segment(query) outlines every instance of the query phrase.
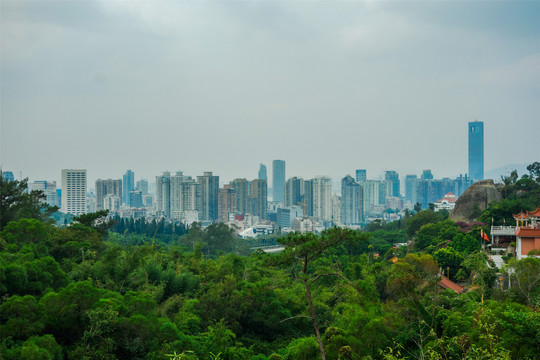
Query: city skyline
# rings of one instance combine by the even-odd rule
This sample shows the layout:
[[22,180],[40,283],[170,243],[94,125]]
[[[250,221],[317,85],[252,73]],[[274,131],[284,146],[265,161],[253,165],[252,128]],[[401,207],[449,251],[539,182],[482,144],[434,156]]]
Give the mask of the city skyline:
[[167,169],[197,175],[212,170],[225,183],[237,177],[257,178],[258,163],[269,165],[273,159],[286,159],[288,176],[308,178],[323,174],[337,179],[360,168],[375,176],[393,169],[403,176],[429,167],[438,178],[468,173],[467,122],[484,121],[484,169],[488,171],[513,163],[528,164],[537,160],[534,153],[520,154],[520,146],[499,146],[518,138],[521,144],[535,144],[540,130],[538,97],[540,80],[540,2],[360,2],[327,3],[265,2],[260,3],[202,2],[114,2],[100,1],[66,2],[2,1],[0,5],[2,44],[0,76],[1,168],[34,180],[59,181],[59,169],[87,168],[89,185],[98,179],[119,178],[129,168],[140,178],[152,179]]
[[[409,175],[414,175],[420,178],[422,174],[426,169],[422,168],[415,171],[404,172],[394,169],[386,169],[376,173],[367,171],[367,180],[385,180],[385,172],[397,172],[401,183],[400,190],[402,195],[406,194],[404,182]],[[327,176],[332,180],[334,186],[338,186],[334,189],[336,193],[340,192],[339,186],[343,177],[347,175],[355,176],[357,169],[350,169],[340,174],[333,176],[317,174],[307,175],[296,175],[286,176],[286,181],[295,178],[308,180],[316,177]],[[64,169],[58,169],[58,177],[48,178],[41,176],[34,178],[27,177],[23,172],[22,177],[10,169],[2,169],[2,171],[13,172],[15,181],[26,178],[29,178],[29,183],[46,181],[51,182],[56,182],[60,188],[61,185],[61,171]],[[158,174],[152,174],[148,177],[135,175],[136,182],[145,181],[149,184],[157,185],[156,178],[160,176],[163,172],[175,173],[179,171],[186,174],[191,177],[202,175],[205,171],[199,174],[191,173],[181,170],[169,170],[161,170]],[[119,178],[120,182],[127,169],[122,171],[118,171],[119,176],[103,174],[103,176],[92,176],[92,174],[88,174],[88,191],[96,191],[95,184],[98,179],[102,181]],[[508,164],[511,166],[492,170],[499,170],[501,175],[509,175],[511,171],[519,167],[519,175],[528,174],[526,166],[531,164]],[[233,174],[232,178],[224,178],[219,174],[217,174],[220,179],[219,186],[222,187],[236,179],[245,179],[249,180],[257,178],[257,175],[253,176],[237,176]],[[468,172],[447,176],[441,176],[438,174],[433,174],[434,178],[439,179],[449,178],[454,179],[461,175],[465,176]],[[500,177],[491,177],[496,182],[501,182]],[[272,189],[269,183],[268,189]],[[77,167],[83,169],[83,166]],[[133,173],[137,173],[136,169]]]

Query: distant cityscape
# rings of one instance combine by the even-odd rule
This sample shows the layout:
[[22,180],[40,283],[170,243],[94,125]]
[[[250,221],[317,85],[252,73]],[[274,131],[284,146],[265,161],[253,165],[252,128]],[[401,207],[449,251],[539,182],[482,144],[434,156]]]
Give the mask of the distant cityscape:
[[[57,187],[56,181],[39,180],[29,183],[29,190],[39,190],[44,192],[48,205],[59,207],[61,212],[75,216],[90,212],[108,210],[110,215],[125,218],[163,219],[190,224],[197,222],[207,225],[215,222],[234,223],[246,236],[272,233],[278,229],[282,231],[316,232],[335,225],[358,228],[374,220],[394,221],[401,218],[407,210],[418,209],[451,210],[457,198],[474,182],[484,180],[484,124],[480,120],[468,123],[468,175],[461,175],[456,178],[435,179],[430,169],[423,170],[421,174],[406,174],[403,188],[397,171],[385,171],[383,179],[370,179],[366,169],[359,169],[341,178],[341,193],[333,193],[332,179],[328,176],[318,176],[308,179],[297,177],[286,178],[286,160],[272,160],[272,188],[269,188],[267,166],[260,163],[257,179],[236,178],[220,188],[219,176],[209,171],[195,177],[187,175],[180,171],[173,173],[167,171],[155,176],[155,183],[143,178],[135,182],[135,173],[128,169],[121,179],[97,179],[93,192],[88,192],[87,169],[61,169],[61,186]],[[14,181],[14,174],[3,170],[2,177]]]

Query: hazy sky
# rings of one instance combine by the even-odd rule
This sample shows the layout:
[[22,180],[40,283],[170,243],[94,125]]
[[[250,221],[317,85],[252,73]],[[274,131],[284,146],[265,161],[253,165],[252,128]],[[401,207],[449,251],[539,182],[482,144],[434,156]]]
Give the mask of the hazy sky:
[[128,169],[152,181],[164,170],[182,170],[193,177],[212,170],[224,183],[236,177],[256,178],[260,162],[267,164],[269,178],[273,158],[287,160],[287,176],[310,177],[321,174],[340,177],[359,168],[368,168],[368,178],[380,176],[384,170],[397,169],[402,176],[430,167],[437,178],[467,172],[467,122],[477,119],[485,122],[485,170],[513,163],[540,161],[540,1],[346,1],[205,1],[189,2],[151,1],[1,1],[1,167],[34,180],[59,180],[61,168],[87,168],[91,188],[96,178],[119,178]]

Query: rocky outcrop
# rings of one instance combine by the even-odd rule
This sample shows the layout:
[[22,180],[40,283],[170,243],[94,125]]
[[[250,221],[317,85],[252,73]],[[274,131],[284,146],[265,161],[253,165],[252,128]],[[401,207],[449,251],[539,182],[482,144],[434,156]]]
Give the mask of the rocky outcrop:
[[497,202],[502,200],[502,196],[497,186],[492,179],[477,182],[472,185],[460,196],[456,202],[455,208],[450,212],[449,219],[456,221],[472,221],[492,202]]

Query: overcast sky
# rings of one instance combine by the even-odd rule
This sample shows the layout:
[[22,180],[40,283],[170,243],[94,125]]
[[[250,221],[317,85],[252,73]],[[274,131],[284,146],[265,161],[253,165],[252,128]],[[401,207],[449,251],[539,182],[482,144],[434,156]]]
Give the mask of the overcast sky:
[[97,178],[119,178],[128,169],[151,181],[164,170],[182,170],[193,177],[212,170],[224,183],[237,177],[256,178],[260,162],[267,164],[270,179],[273,158],[287,161],[287,177],[325,175],[340,177],[366,167],[369,178],[379,177],[384,170],[397,169],[402,176],[430,168],[437,178],[467,172],[467,122],[477,119],[485,123],[485,170],[513,163],[522,164],[540,160],[540,1],[362,1],[345,2],[323,1],[201,1],[193,2],[147,1],[1,1],[1,167],[34,180],[59,180],[62,168],[87,168],[90,188]]

